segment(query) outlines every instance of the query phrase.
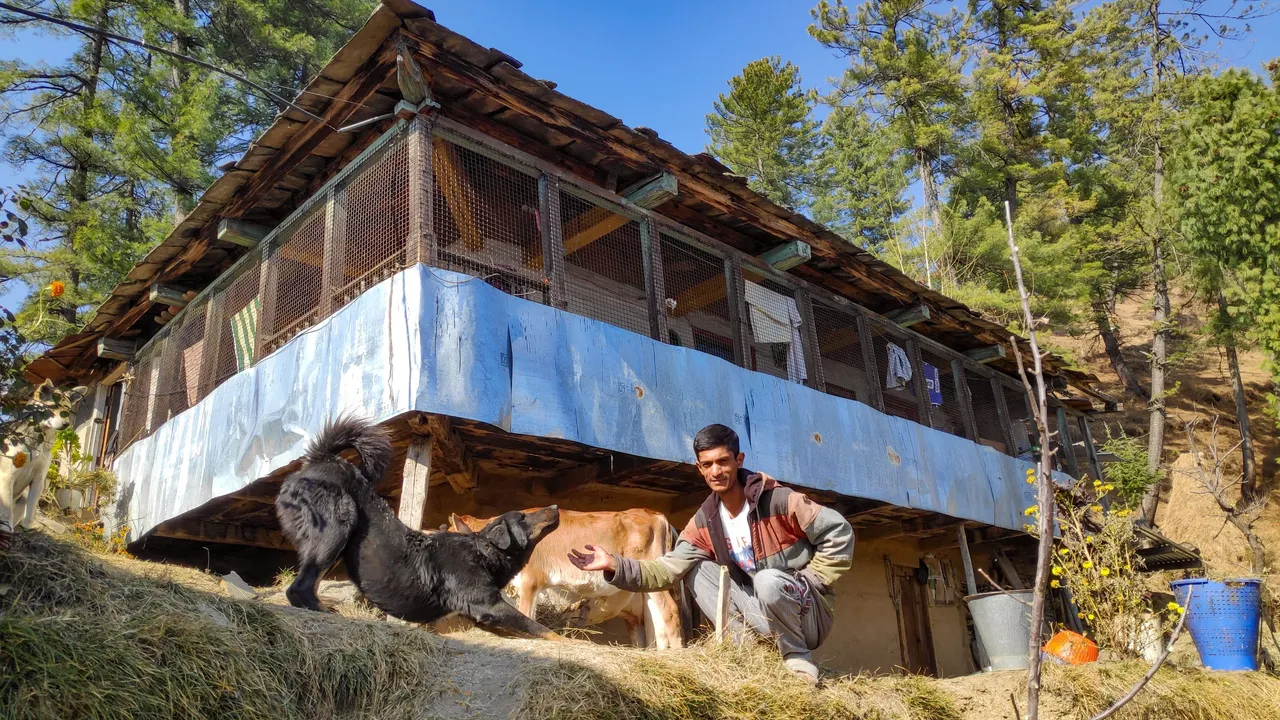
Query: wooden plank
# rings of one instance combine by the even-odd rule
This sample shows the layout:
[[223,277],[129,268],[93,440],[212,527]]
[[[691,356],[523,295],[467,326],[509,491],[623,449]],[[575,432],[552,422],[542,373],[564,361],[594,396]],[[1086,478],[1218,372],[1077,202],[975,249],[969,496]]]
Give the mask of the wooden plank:
[[257,223],[249,222],[233,218],[224,218],[219,221],[216,232],[216,236],[219,241],[248,248],[256,247],[258,243],[270,233],[272,228]]
[[976,419],[973,410],[972,401],[963,364],[957,359],[952,359],[951,364],[955,396],[960,403],[965,432],[968,439],[974,440],[978,439]]
[[163,283],[155,283],[149,289],[148,298],[151,303],[183,308],[190,302],[187,296],[188,290]]
[[411,149],[417,164],[417,171],[411,170],[411,200],[417,209],[419,220],[419,234],[411,236],[411,241],[417,241],[419,248],[415,261],[434,266],[438,266],[437,249],[436,219],[434,215],[434,150],[433,133],[437,115],[433,113],[418,115],[413,133],[417,147]]
[[1006,402],[1003,384],[994,377],[991,377],[990,382],[995,402],[998,420],[1003,433],[1008,455],[1016,456],[1017,448],[1015,444],[1011,418]]
[[[432,144],[431,136],[423,127],[416,112],[411,118],[407,127],[408,179],[409,235],[406,246],[406,264],[411,266],[423,261],[428,227],[428,214],[432,198],[425,192],[424,182],[432,173],[428,172],[430,148]],[[398,70],[398,75],[403,83],[406,77],[412,77],[412,73],[406,73],[406,67],[403,63]],[[410,64],[414,61],[408,57],[406,48],[402,61],[407,59]],[[420,69],[417,74],[420,80],[421,76]],[[416,69],[416,62],[411,66]]]
[[963,353],[969,359],[983,364],[1005,359],[1006,355],[1004,346],[999,344],[968,350]]
[[110,386],[115,384],[121,380],[127,372],[129,364],[126,360],[118,363],[115,368],[109,372],[99,380],[99,384],[103,386]]
[[762,260],[780,271],[785,271],[808,262],[811,258],[812,249],[809,244],[798,240],[794,240],[778,246],[757,256]]
[[132,340],[126,340],[105,337],[98,340],[97,347],[97,356],[102,359],[125,361],[132,361],[137,352],[137,342]]
[[976,577],[970,551],[966,528],[963,524],[957,527],[957,534],[965,577],[967,594],[970,595],[977,595],[977,590]]
[[1099,453],[1096,445],[1092,437],[1091,429],[1087,417],[1081,416],[1078,420],[1088,455],[1091,470],[1094,474],[1094,479],[1103,480],[1103,471]]
[[919,423],[928,427],[932,427],[932,407],[930,401],[919,344],[914,336],[908,334],[906,340],[906,350],[913,368],[912,380],[920,418]]
[[1078,461],[1074,450],[1070,428],[1065,409],[1059,405],[1056,409],[1059,447],[1068,473],[1074,478],[1080,478]]
[[649,210],[655,209],[678,195],[679,191],[679,184],[677,178],[671,172],[663,172],[655,176],[636,183],[623,190],[620,194],[636,206]]
[[662,248],[659,231],[651,219],[646,218],[641,223],[640,229],[647,310],[651,337],[663,343],[667,342],[667,316],[664,311],[666,294],[662,257]]
[[325,199],[325,230],[321,262],[322,267],[320,289],[319,317],[324,318],[332,314],[337,294],[344,283],[346,224],[346,187],[336,190],[331,188],[327,191]]
[[273,249],[264,245],[259,270],[259,290],[260,306],[253,356],[254,364],[265,354],[267,342],[271,336],[277,302],[276,297],[278,293],[278,261],[272,259]]
[[[563,228],[563,252],[567,257],[631,222],[631,218],[604,207],[594,205],[586,211],[568,221]],[[658,176],[623,191],[624,198],[638,207],[646,209],[652,209],[674,197],[677,191],[677,183],[674,177],[668,173],[663,173]],[[540,256],[531,256],[526,263],[529,267],[540,268],[542,260]]]
[[1025,589],[1025,585],[1007,555],[1001,549],[996,549],[993,554],[1000,569],[1011,589],[1018,590]]
[[433,437],[416,438],[408,447],[403,473],[402,487],[397,518],[412,530],[418,531],[423,529],[423,522],[428,490],[433,444]]
[[747,318],[744,293],[742,268],[736,256],[730,255],[724,261],[725,273],[722,286],[726,288],[726,297],[733,340],[735,364],[748,368],[747,340],[749,333],[746,327]]
[[197,391],[202,398],[212,390],[217,380],[217,364],[222,340],[221,325],[224,309],[222,303],[214,302],[207,302],[206,307],[204,341],[203,341],[200,377],[198,381]]
[[542,266],[545,259],[549,259],[544,275],[550,291],[550,302],[553,307],[567,310],[568,298],[565,269],[565,260],[562,239],[560,192],[559,181],[554,177],[544,173],[539,178],[538,188],[542,238],[542,253],[537,259],[537,265]]
[[923,304],[918,304],[911,307],[895,310],[885,313],[885,317],[899,326],[905,328],[931,319],[932,315],[928,306]]
[[802,288],[795,291],[795,297],[801,318],[801,334],[805,358],[805,366],[807,377],[806,385],[825,393],[825,383],[814,316],[811,296],[807,290]]
[[873,342],[871,342],[872,332],[870,323],[863,313],[858,313],[857,321],[858,335],[862,340],[860,344],[867,378],[867,385],[872,394],[869,405],[883,412],[884,408],[883,389],[883,380],[878,365]]
[[159,537],[204,542],[222,543],[274,549],[291,550],[292,546],[280,531],[261,527],[232,524],[196,519],[189,520],[170,520],[156,527],[150,534]]
[[717,598],[714,636],[716,644],[723,644],[728,638],[730,612],[731,584],[730,572],[727,565],[718,565],[718,589]]
[[457,494],[469,493],[478,486],[478,479],[473,458],[448,417],[440,415],[430,415],[427,426],[434,445],[435,457],[440,472],[444,474],[448,482]]
[[465,249],[472,252],[478,251],[484,247],[484,239],[479,229],[476,210],[472,200],[477,197],[473,186],[460,157],[457,147],[437,136],[433,141],[432,161],[436,179],[447,177],[454,181],[437,182],[447,205]]

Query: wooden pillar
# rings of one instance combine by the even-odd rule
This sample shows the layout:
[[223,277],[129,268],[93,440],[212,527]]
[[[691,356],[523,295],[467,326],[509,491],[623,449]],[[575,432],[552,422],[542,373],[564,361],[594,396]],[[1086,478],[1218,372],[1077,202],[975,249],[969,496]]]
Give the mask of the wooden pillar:
[[345,186],[336,190],[332,188],[325,195],[325,231],[322,258],[322,269],[319,310],[319,319],[325,319],[333,313],[338,294],[345,282],[345,255],[346,193]]
[[975,571],[973,565],[968,542],[966,528],[964,524],[960,524],[957,529],[960,550],[965,577],[967,594],[972,595],[977,594],[977,589]]
[[539,179],[538,190],[542,237],[542,266],[544,275],[549,286],[549,305],[559,309],[568,309],[568,302],[565,269],[560,189],[558,179],[544,173]]
[[730,614],[731,580],[729,568],[725,565],[719,565],[717,608],[716,616],[714,620],[714,636],[717,644],[723,644],[727,639]]
[[912,374],[919,415],[919,423],[928,427],[933,427],[932,420],[932,408],[929,398],[927,384],[924,374],[924,367],[918,343],[914,337],[907,336],[906,340],[907,346],[906,350],[912,365]]
[[1067,472],[1074,478],[1079,478],[1080,474],[1077,458],[1074,449],[1072,436],[1065,409],[1060,405],[1056,410],[1056,414],[1060,447]]
[[815,323],[811,296],[805,289],[797,289],[795,293],[795,298],[801,318],[801,335],[806,364],[807,386],[825,393],[825,381],[822,370],[820,350]]
[[667,343],[667,316],[665,310],[665,279],[663,271],[662,250],[660,231],[650,218],[645,217],[640,224],[640,230],[644,263],[644,277],[647,300],[647,308],[651,337],[663,343]]
[[747,368],[751,367],[749,360],[751,331],[748,326],[748,319],[744,295],[745,291],[743,281],[742,269],[736,256],[730,255],[725,260],[726,297],[734,347],[734,360],[737,365]]
[[967,438],[977,441],[978,437],[976,422],[976,418],[973,411],[972,401],[968,386],[966,373],[962,363],[958,360],[952,360],[951,364],[953,375],[954,388],[955,396],[960,404]]
[[1006,402],[1005,393],[1005,386],[994,377],[989,379],[995,402],[997,416],[1006,444],[1006,454],[1016,457],[1019,453],[1015,441],[1015,436],[1012,426],[1012,422]]
[[863,401],[880,411],[884,412],[883,387],[884,381],[879,369],[874,347],[874,336],[870,321],[860,312],[857,317],[857,332],[862,353],[865,372],[867,379],[867,386],[871,396]]
[[433,163],[433,140],[434,114],[418,114],[410,121],[406,129],[409,160],[409,175],[410,229],[406,249],[406,265],[411,266],[418,263],[436,264],[435,252],[437,244],[435,239],[433,211],[434,180]]
[[432,436],[421,436],[413,439],[407,451],[403,474],[402,485],[398,514],[399,519],[412,530],[418,531],[422,529],[428,491],[432,452],[434,443]]

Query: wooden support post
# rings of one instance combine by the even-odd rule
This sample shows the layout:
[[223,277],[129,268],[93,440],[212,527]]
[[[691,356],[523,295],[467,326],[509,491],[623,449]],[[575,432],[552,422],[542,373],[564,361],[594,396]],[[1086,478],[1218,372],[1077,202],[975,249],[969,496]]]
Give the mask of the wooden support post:
[[419,263],[434,264],[435,243],[433,210],[432,135],[433,116],[415,114],[406,127],[409,158],[410,231],[406,251],[406,265],[411,266]]
[[216,237],[220,241],[248,248],[256,247],[271,231],[269,227],[255,223],[229,218],[224,218],[218,222]]
[[126,361],[132,361],[136,353],[137,347],[136,341],[105,337],[98,340],[97,348],[97,356],[102,359]]
[[859,313],[857,319],[857,330],[861,348],[867,381],[866,384],[872,396],[865,401],[874,408],[883,412],[884,408],[883,391],[883,381],[877,361],[874,349],[873,336],[870,323],[863,314]]
[[260,267],[259,290],[260,306],[254,350],[252,359],[253,365],[267,353],[267,344],[273,330],[277,304],[278,260],[272,257],[273,252],[272,248],[264,244],[262,248],[262,254]]
[[965,356],[972,360],[983,364],[992,362],[996,360],[1001,360],[1005,358],[1005,350],[1003,345],[993,345],[969,350],[964,352]]
[[1021,579],[1008,556],[1000,549],[994,550],[994,556],[998,565],[1008,584],[1010,589],[1019,590],[1025,589],[1025,585]]
[[189,301],[186,296],[188,292],[184,289],[161,283],[156,283],[149,288],[148,298],[151,303],[181,308],[185,307]]
[[825,383],[821,360],[821,355],[814,317],[812,299],[808,291],[803,289],[799,289],[794,293],[801,319],[801,334],[805,358],[807,380],[806,385],[825,393]]
[[408,447],[404,468],[398,515],[399,520],[413,530],[418,531],[422,529],[428,490],[433,446],[433,438],[429,436],[415,438]]
[[345,222],[346,190],[345,186],[336,190],[332,188],[325,195],[325,233],[323,243],[319,314],[322,319],[331,315],[337,302],[337,297],[345,282]]
[[222,303],[212,302],[206,302],[205,315],[205,328],[202,352],[200,377],[198,381],[198,395],[201,399],[209,394],[212,390],[217,381],[217,367],[222,339],[221,326],[223,315]]
[[731,595],[730,591],[731,583],[729,568],[725,565],[719,565],[719,578],[717,599],[714,636],[717,644],[725,643],[729,631],[730,603]]
[[1103,480],[1103,471],[1097,447],[1092,437],[1091,430],[1087,416],[1081,416],[1078,420],[1089,458],[1089,462],[1091,470],[1094,474],[1094,479]]
[[1006,454],[1015,456],[1019,453],[1015,441],[1015,435],[1013,431],[1011,417],[1006,402],[1004,385],[994,377],[989,379],[995,403],[999,424],[1002,430],[1007,449]]
[[568,309],[568,299],[566,281],[564,248],[562,240],[562,225],[560,187],[557,179],[544,173],[539,179],[538,188],[542,238],[542,253],[538,260],[538,266],[543,268],[546,282],[549,286],[550,305],[555,308]]
[[1057,427],[1060,448],[1067,472],[1074,478],[1080,478],[1078,462],[1075,452],[1070,427],[1065,410],[1060,404],[1056,409]]
[[921,303],[911,307],[892,311],[885,313],[885,317],[899,326],[904,328],[931,319],[931,314],[929,308]]
[[659,231],[651,219],[645,218],[641,223],[640,229],[644,267],[644,277],[651,337],[663,343],[667,342],[667,317],[665,311],[665,280],[663,272],[662,249]]
[[459,148],[439,137],[435,137],[432,142],[433,150],[431,158],[436,180],[455,223],[464,248],[467,252],[474,252],[484,248],[484,239],[479,229],[475,204],[477,198],[466,169],[462,163]]
[[763,261],[781,271],[786,271],[810,261],[812,254],[811,245],[796,239],[778,246],[757,256]]
[[967,595],[973,595],[977,594],[977,589],[976,578],[970,551],[967,535],[966,526],[962,524],[957,527],[957,531],[962,562],[965,575]]
[[929,399],[927,383],[924,374],[923,362],[920,351],[919,344],[914,337],[908,337],[906,343],[906,351],[912,365],[912,382],[915,392],[915,398],[917,402],[920,424],[932,427],[932,407]]
[[747,318],[745,302],[742,269],[736,257],[731,255],[725,259],[725,275],[726,297],[734,347],[734,359],[736,364],[742,367],[750,368],[748,345],[751,330],[747,327]]
[[969,391],[966,374],[962,363],[958,360],[952,360],[951,364],[956,398],[960,402],[966,437],[972,440],[978,440],[976,420],[973,410],[972,401]]

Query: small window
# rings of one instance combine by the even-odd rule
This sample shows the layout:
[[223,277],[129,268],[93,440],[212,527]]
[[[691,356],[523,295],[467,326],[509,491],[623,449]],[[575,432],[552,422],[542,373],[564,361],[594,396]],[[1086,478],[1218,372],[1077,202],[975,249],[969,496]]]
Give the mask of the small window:
[[731,339],[720,335],[702,330],[698,328],[693,328],[694,346],[699,351],[719,357],[730,362],[734,362],[733,343]]

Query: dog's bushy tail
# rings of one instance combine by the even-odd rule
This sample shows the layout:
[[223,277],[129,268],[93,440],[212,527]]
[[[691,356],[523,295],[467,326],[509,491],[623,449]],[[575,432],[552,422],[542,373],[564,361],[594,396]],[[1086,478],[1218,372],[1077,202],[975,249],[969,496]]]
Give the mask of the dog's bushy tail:
[[304,456],[304,461],[310,464],[334,461],[344,450],[355,449],[360,457],[360,467],[365,476],[375,483],[385,474],[393,454],[389,435],[384,429],[365,420],[347,414],[329,422],[309,446]]

